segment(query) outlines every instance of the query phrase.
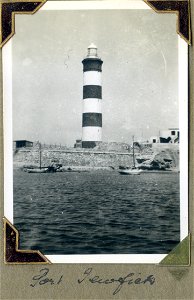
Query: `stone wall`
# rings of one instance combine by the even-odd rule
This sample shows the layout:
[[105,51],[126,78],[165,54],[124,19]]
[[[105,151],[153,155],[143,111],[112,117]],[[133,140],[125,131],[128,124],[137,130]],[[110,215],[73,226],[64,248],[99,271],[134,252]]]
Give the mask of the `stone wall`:
[[[57,162],[65,167],[69,166],[84,167],[112,167],[117,168],[120,166],[132,166],[133,160],[132,156],[132,152],[122,152],[97,150],[75,149],[42,149],[42,166],[45,167],[50,165],[52,161]],[[162,146],[159,144],[151,148],[150,147],[144,148],[146,147],[136,148],[135,150],[137,161],[140,165],[143,163],[147,165],[151,165],[156,162],[162,165],[168,164],[170,168],[179,168],[179,145],[173,145],[173,144]],[[33,166],[39,166],[39,161],[40,153],[38,148],[28,149],[24,148],[14,151],[13,157],[14,167]]]
[[[109,167],[128,166],[132,165],[132,154],[130,153],[103,152],[91,151],[76,151],[54,150],[43,150],[41,155],[42,159],[42,166],[46,166],[50,165],[52,160],[58,160],[58,162],[64,166],[78,166],[99,167]],[[14,153],[14,157],[13,159],[15,167],[20,166],[35,165],[39,165],[39,158],[40,154],[38,150],[33,150],[21,149]]]

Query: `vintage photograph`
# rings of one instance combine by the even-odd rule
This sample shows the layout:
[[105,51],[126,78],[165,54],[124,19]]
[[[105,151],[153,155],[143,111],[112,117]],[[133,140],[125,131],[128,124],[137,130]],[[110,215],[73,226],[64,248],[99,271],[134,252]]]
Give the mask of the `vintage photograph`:
[[44,9],[44,5],[35,15],[15,15],[15,34],[11,41],[12,71],[12,121],[13,165],[13,223],[20,233],[19,248],[39,250],[45,255],[98,254],[167,254],[180,242],[181,238],[181,184],[181,171],[188,166],[181,163],[180,157],[184,151],[182,128],[187,125],[187,118],[180,120],[181,101],[180,96],[180,63],[181,43],[185,43],[176,33],[176,14],[157,14],[144,3],[144,9]]

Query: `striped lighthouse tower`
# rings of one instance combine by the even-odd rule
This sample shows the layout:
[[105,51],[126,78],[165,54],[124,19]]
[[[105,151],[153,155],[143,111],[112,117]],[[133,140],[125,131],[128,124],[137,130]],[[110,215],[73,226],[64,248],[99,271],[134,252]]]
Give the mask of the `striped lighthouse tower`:
[[92,148],[96,146],[96,142],[102,141],[102,112],[101,107],[102,97],[101,74],[102,70],[101,68],[103,61],[98,57],[97,52],[97,47],[92,43],[88,48],[88,53],[85,59],[82,61],[83,65],[83,104],[82,127],[82,148]]

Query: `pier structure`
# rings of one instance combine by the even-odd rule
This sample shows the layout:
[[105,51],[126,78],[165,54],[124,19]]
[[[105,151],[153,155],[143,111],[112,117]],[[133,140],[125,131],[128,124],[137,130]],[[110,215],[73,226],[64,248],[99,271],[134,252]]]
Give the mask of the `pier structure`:
[[98,142],[102,142],[102,84],[101,77],[102,69],[102,65],[103,61],[98,57],[97,51],[97,47],[92,43],[88,48],[88,52],[86,58],[82,61],[83,67],[83,103],[82,126],[82,148],[94,148]]

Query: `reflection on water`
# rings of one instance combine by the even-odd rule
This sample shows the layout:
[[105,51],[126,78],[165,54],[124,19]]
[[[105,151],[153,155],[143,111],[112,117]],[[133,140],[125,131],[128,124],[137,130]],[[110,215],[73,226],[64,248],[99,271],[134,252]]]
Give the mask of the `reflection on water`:
[[168,174],[144,173],[139,176],[123,176],[114,171],[94,171],[82,173],[29,174],[20,170],[14,170],[14,224],[20,233],[20,249],[39,249],[45,254],[113,254],[168,253],[179,241],[180,236],[179,195],[179,174]]

